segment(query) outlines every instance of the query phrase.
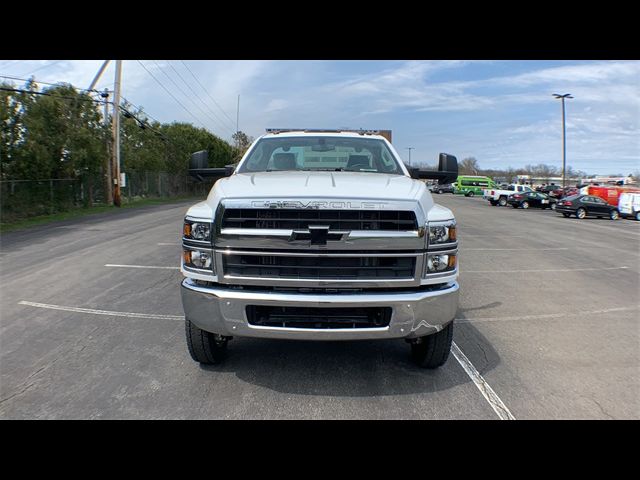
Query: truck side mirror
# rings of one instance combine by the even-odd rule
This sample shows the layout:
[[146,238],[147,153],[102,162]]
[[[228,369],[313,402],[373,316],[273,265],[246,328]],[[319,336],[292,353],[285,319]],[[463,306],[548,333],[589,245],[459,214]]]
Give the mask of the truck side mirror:
[[192,153],[189,164],[189,174],[193,177],[200,181],[204,181],[205,178],[217,178],[226,177],[232,175],[235,170],[235,165],[227,165],[222,168],[208,168],[208,152],[204,150]]
[[444,153],[439,153],[439,167],[437,171],[414,168],[407,167],[412,178],[416,178],[437,179],[439,184],[448,184],[453,183],[457,180],[458,174],[458,167],[457,158],[452,155]]

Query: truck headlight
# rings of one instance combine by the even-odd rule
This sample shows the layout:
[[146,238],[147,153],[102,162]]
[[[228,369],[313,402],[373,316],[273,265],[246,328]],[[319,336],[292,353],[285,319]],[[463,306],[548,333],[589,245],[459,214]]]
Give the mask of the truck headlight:
[[436,244],[451,243],[456,241],[456,227],[455,223],[445,225],[441,225],[429,226],[429,244]]
[[211,250],[194,249],[183,247],[183,263],[185,268],[195,270],[206,271],[206,273],[215,273],[213,258],[213,254]]
[[212,224],[208,222],[193,221],[188,219],[185,219],[183,227],[183,238],[201,241],[210,241],[211,239]]
[[456,264],[456,259],[457,255],[454,253],[450,253],[446,254],[428,254],[426,264],[426,274],[438,273],[455,270]]

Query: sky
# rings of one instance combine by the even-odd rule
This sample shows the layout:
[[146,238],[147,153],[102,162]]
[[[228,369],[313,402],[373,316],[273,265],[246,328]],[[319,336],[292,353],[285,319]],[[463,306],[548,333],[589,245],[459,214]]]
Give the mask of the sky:
[[[562,125],[561,102],[551,95],[570,93],[575,98],[566,100],[566,135],[567,165],[590,174],[628,174],[640,169],[640,61],[535,61],[393,60],[389,61],[351,60],[328,61],[278,60],[237,61],[227,60],[125,60],[123,64],[122,91],[125,98],[145,111],[151,118],[162,122],[183,121],[202,127],[229,141],[236,128],[238,98],[240,94],[239,129],[256,138],[271,127],[391,129],[393,133],[393,143],[405,162],[415,165],[436,165],[439,151],[456,155],[459,160],[475,156],[481,168],[504,168],[543,163],[562,167]],[[69,83],[87,89],[103,60],[0,60],[0,75],[26,78],[33,75],[36,81]],[[112,61],[97,85],[97,89],[113,88],[115,67]]]

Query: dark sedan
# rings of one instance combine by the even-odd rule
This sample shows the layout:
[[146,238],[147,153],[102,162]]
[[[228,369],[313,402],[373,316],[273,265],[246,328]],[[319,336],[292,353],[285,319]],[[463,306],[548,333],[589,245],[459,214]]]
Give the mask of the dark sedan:
[[606,216],[613,220],[619,219],[619,213],[617,208],[609,204],[604,200],[597,196],[579,194],[557,201],[556,211],[567,217],[574,215],[579,219],[583,219],[588,216],[595,216],[601,218]]
[[451,184],[442,184],[444,185],[434,184],[430,189],[431,191],[439,194],[446,193],[454,193],[454,186]]
[[531,207],[546,209],[548,208],[555,209],[557,200],[543,193],[537,192],[525,192],[509,195],[506,202],[514,208],[520,208],[527,209]]

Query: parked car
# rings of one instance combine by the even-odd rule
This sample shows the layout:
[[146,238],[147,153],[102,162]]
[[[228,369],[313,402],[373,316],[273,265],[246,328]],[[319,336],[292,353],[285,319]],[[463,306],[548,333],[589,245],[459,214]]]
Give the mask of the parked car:
[[537,192],[522,192],[509,195],[506,202],[514,208],[520,208],[527,209],[531,207],[545,209],[550,208],[555,210],[557,201],[557,199],[553,198],[546,194]]
[[601,198],[593,195],[578,194],[558,201],[556,207],[556,211],[560,213],[565,217],[573,215],[580,219],[590,216],[596,216],[600,218],[607,216],[612,220],[617,220],[619,217],[619,212],[617,208],[609,204]]
[[567,187],[565,188],[564,188],[562,196],[560,198],[572,196],[577,195],[580,193],[580,189],[576,187]]
[[620,215],[625,218],[634,218],[640,222],[640,193],[627,193],[629,192],[620,194],[618,207]]
[[528,186],[517,184],[510,184],[505,189],[489,188],[483,190],[483,198],[489,201],[491,205],[496,206],[506,206],[508,197],[515,193],[530,192],[534,191]]
[[451,184],[436,185],[438,184],[431,186],[430,191],[440,194],[445,193],[454,193],[454,186]]
[[551,197],[558,198],[562,196],[564,192],[561,186],[553,184],[549,185],[545,185],[536,189],[537,192],[543,193],[548,195]]

